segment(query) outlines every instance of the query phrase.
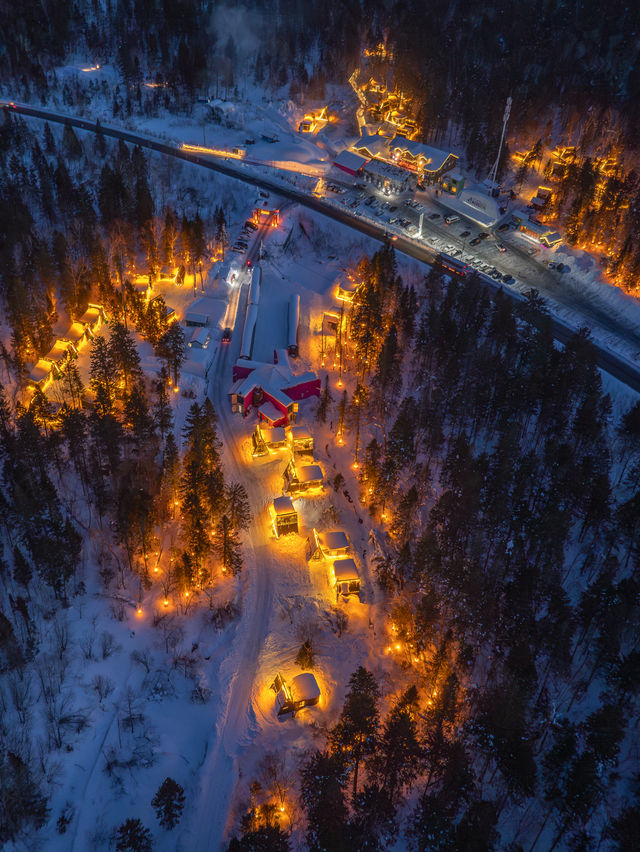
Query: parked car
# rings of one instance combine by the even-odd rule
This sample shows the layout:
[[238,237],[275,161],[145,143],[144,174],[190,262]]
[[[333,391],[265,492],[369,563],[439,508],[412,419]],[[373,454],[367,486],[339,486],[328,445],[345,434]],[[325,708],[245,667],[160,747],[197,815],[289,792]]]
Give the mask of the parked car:
[[513,276],[509,274],[503,274],[502,279],[503,283],[508,284],[513,284],[515,280]]
[[470,231],[468,230],[464,230],[460,235],[461,238],[465,238],[469,236],[470,235]]
[[460,217],[456,215],[453,215],[445,217],[445,223],[446,225],[450,225],[452,224],[460,221]]
[[497,247],[500,252],[505,252],[507,251],[506,246],[502,243],[497,243]]
[[481,240],[487,239],[490,236],[488,232],[481,232],[478,234],[478,238]]
[[431,220],[436,220],[442,217],[437,213],[431,213],[428,218]]
[[500,225],[497,230],[501,232],[508,230],[510,228],[510,224],[508,223],[504,223]]
[[470,241],[470,245],[474,245],[472,246],[478,245],[481,241],[479,237],[476,237],[471,240]]

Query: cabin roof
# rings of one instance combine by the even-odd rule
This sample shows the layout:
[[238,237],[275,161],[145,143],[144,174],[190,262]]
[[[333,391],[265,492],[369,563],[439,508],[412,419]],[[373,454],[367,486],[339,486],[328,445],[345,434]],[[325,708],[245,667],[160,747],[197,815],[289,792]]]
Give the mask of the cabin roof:
[[330,530],[318,533],[318,539],[321,546],[331,550],[335,550],[350,547],[350,540],[347,534],[344,530],[336,529],[338,530]]
[[321,692],[314,675],[309,672],[304,672],[292,678],[289,689],[294,702],[303,701],[312,701],[320,698]]
[[293,514],[295,511],[291,497],[285,495],[274,498],[273,503],[273,509],[276,515]]
[[334,574],[337,582],[349,581],[350,580],[359,579],[358,569],[353,558],[345,558],[336,560],[333,565]]
[[321,467],[315,464],[313,465],[308,465],[297,468],[298,480],[303,483],[314,481],[319,481],[323,479],[323,473]]

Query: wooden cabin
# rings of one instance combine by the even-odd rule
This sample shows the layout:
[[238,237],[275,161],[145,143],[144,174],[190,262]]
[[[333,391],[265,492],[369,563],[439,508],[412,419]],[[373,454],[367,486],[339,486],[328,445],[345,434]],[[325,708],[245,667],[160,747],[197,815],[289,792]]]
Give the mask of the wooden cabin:
[[311,536],[308,540],[307,555],[308,560],[313,561],[329,558],[340,558],[350,556],[352,553],[351,543],[348,535],[345,530],[338,529],[319,532],[314,528]]
[[294,454],[297,453],[303,455],[305,454],[313,456],[314,448],[314,438],[308,428],[302,425],[294,425],[286,428],[287,439],[289,447]]
[[293,457],[283,473],[284,489],[285,494],[291,494],[306,493],[314,491],[320,491],[323,487],[323,475],[322,468],[316,464],[297,466]]
[[56,341],[51,349],[43,358],[52,364],[54,375],[61,375],[70,359],[77,356],[77,351],[73,343],[69,340],[65,338],[61,338]]
[[291,497],[285,495],[274,498],[269,508],[269,512],[273,529],[277,539],[282,535],[299,532],[298,521],[298,516],[293,504]]
[[333,563],[330,572],[335,590],[337,595],[348,596],[352,594],[359,594],[360,590],[360,579],[357,567],[353,557],[336,559]]
[[285,427],[267,427],[260,421],[252,434],[252,456],[261,456],[266,455],[271,451],[287,448],[287,439]]
[[78,320],[84,327],[89,337],[93,337],[107,319],[103,307],[97,304],[89,303],[87,309],[84,313]]
[[305,707],[315,706],[319,703],[321,692],[315,677],[311,672],[304,672],[292,678],[288,685],[279,673],[270,688],[276,692],[276,707],[278,716],[290,713],[294,714]]
[[31,370],[28,380],[30,387],[35,390],[37,388],[44,392],[50,385],[54,377],[53,372],[53,363],[42,358],[40,358]]

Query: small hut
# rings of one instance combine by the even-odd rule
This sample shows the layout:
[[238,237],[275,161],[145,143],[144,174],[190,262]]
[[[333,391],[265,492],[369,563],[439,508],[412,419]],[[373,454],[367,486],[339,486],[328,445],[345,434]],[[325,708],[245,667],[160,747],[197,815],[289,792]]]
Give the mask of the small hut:
[[334,560],[331,571],[333,582],[337,596],[341,595],[348,596],[352,594],[359,594],[360,590],[360,579],[357,567],[353,558],[343,558]]
[[321,692],[315,677],[311,672],[304,672],[292,678],[288,685],[279,673],[270,688],[276,692],[276,706],[278,716],[290,713],[294,714],[303,708],[318,705],[320,698]]
[[321,490],[323,486],[323,475],[322,468],[316,464],[297,466],[294,459],[292,457],[283,474],[284,490],[285,494],[295,494]]
[[282,535],[293,533],[298,533],[298,516],[293,504],[292,499],[288,496],[281,496],[274,498],[269,508],[269,512],[273,529],[277,539]]
[[287,438],[285,432],[285,427],[268,427],[259,422],[252,434],[252,456],[259,456],[267,455],[272,450],[278,450],[287,446]]
[[329,558],[339,558],[349,556],[352,552],[351,543],[348,534],[343,529],[338,529],[319,532],[314,528],[310,539],[308,539],[307,552],[307,557],[310,561],[314,561]]
[[293,453],[297,453],[301,455],[307,454],[313,456],[314,448],[314,438],[308,428],[302,425],[295,425],[287,427],[287,438],[289,446]]

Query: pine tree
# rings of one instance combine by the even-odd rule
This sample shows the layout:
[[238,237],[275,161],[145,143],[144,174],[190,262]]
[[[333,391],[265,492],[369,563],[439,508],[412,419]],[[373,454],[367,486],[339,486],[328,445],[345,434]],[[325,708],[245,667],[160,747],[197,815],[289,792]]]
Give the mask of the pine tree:
[[46,822],[48,815],[47,800],[34,780],[33,775],[29,767],[19,755],[6,748],[0,754],[0,845],[8,845],[29,828],[40,829]]
[[213,548],[219,560],[224,574],[235,576],[242,570],[243,564],[238,536],[227,515],[224,513],[216,525],[213,543]]
[[123,424],[129,429],[134,450],[138,457],[144,454],[144,450],[149,451],[149,446],[155,436],[154,422],[150,412],[144,388],[140,383],[136,383],[132,388],[130,393],[125,396],[123,411]]
[[156,348],[156,354],[166,362],[168,370],[173,373],[173,377],[174,387],[178,388],[180,370],[185,358],[185,338],[183,330],[178,323],[173,322],[161,338]]
[[63,135],[63,148],[66,155],[69,159],[79,159],[82,155],[82,146],[71,124],[66,122],[64,126]]
[[161,826],[166,829],[170,830],[175,827],[180,820],[184,806],[184,789],[175,781],[171,778],[167,777],[157,791],[151,802],[152,807],[155,809],[157,817]]
[[343,754],[353,772],[353,796],[355,797],[358,787],[358,774],[361,761],[376,749],[378,740],[379,714],[378,706],[379,688],[374,676],[361,665],[350,678],[349,688],[339,721],[330,734],[330,741],[333,749],[338,753]]
[[325,380],[323,389],[318,406],[316,416],[318,421],[325,423],[329,406],[333,399],[329,385],[329,377],[327,373]]
[[345,799],[344,789],[347,778],[342,754],[338,752],[331,754],[316,751],[301,769],[301,796],[307,818],[307,843],[311,852],[350,852],[353,848],[350,841],[348,825],[348,811]]
[[140,365],[140,357],[133,337],[121,322],[117,322],[112,325],[111,334],[108,345],[109,352],[115,369],[115,375],[122,381],[125,392],[129,390],[133,382],[141,380],[143,375]]
[[418,775],[424,756],[422,745],[419,740],[416,717],[418,702],[418,694],[415,687],[411,687],[397,701],[385,722],[379,744],[371,760],[371,768],[381,786],[386,792],[391,802],[396,802],[404,787],[410,785]]
[[33,575],[33,571],[31,566],[20,548],[16,545],[13,550],[14,563],[13,572],[13,577],[15,582],[23,586],[28,593],[28,587]]
[[153,409],[153,414],[154,422],[160,434],[161,439],[164,441],[166,435],[171,431],[173,424],[173,415],[167,390],[167,371],[163,368],[158,379],[153,382],[153,388],[156,394],[156,400]]
[[116,395],[116,367],[114,357],[110,347],[105,338],[99,335],[93,339],[90,357],[90,387],[95,396],[95,412],[100,416],[112,414]]
[[117,852],[152,852],[151,832],[147,828],[143,826],[140,820],[136,818],[129,818],[124,823],[119,826],[116,836],[116,848]]
[[252,518],[248,496],[245,488],[241,483],[233,482],[228,484],[225,488],[226,507],[225,512],[233,529],[237,531],[242,530],[246,530],[250,525]]
[[51,155],[56,153],[56,146],[52,131],[48,122],[45,122],[43,138],[44,138],[44,149],[46,153]]

